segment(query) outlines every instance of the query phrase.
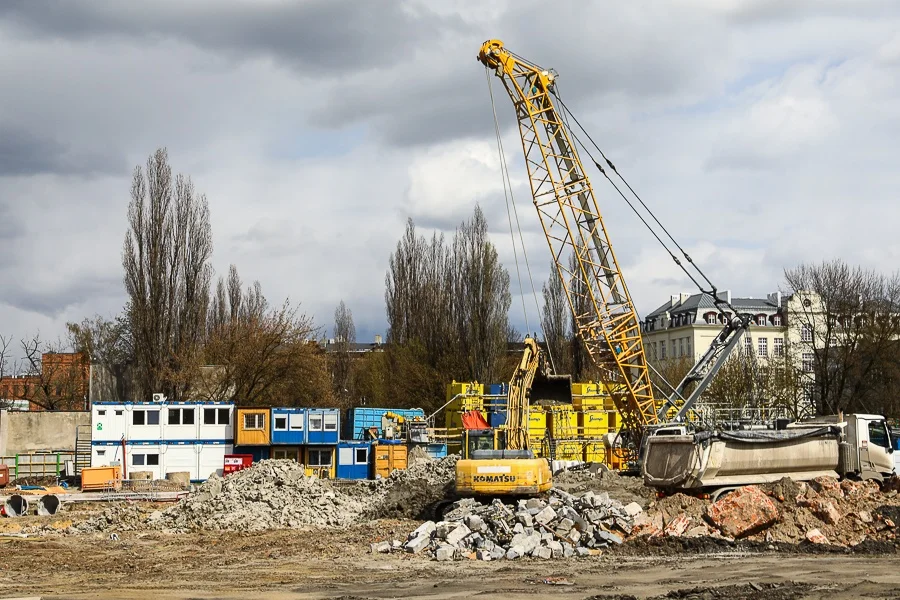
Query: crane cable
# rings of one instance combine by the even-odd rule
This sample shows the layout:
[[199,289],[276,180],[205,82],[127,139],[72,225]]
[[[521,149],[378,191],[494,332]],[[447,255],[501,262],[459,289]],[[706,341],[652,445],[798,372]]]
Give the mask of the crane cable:
[[[523,236],[513,195],[509,171],[502,142],[489,68],[486,65],[485,70],[494,121],[494,126],[500,164],[510,232],[520,292],[522,291],[522,281],[517,254],[515,237],[513,231],[513,215],[515,220],[526,268],[529,278],[542,335],[546,343],[547,338],[543,320],[540,316],[540,310],[533,278],[525,247]],[[530,331],[524,293],[522,293],[522,300],[526,329]],[[556,372],[555,362],[550,345],[546,344],[552,370]]]
[[710,294],[719,312],[725,313],[719,304],[724,304],[737,315],[737,311],[730,302],[719,299],[717,293],[717,288],[695,262],[685,249],[679,244],[668,230],[628,182],[589,134],[574,114],[570,110],[560,96],[558,81],[550,91],[558,101],[563,109],[563,116],[570,116],[601,156],[608,166],[624,184],[658,226],[681,253],[685,259],[696,271],[709,286],[708,290],[704,289],[683,263],[662,239],[615,182],[610,177],[606,169],[594,157],[591,152],[570,127],[569,130],[575,140],[584,150],[595,165],[666,251],[674,261],[702,293]]

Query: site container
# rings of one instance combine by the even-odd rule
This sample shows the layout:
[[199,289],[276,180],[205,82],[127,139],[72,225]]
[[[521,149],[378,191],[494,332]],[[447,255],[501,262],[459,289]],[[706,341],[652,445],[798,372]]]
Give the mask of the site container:
[[532,406],[529,408],[528,421],[528,430],[529,438],[536,439],[544,439],[547,428],[547,412],[545,408],[541,406]]
[[484,393],[486,397],[484,399],[484,408],[488,411],[505,411],[507,406],[508,396],[508,383],[499,383],[497,384],[488,384],[484,386]]
[[617,431],[618,417],[617,412],[605,410],[587,410],[579,413],[579,425],[582,435],[586,438],[593,438]]
[[337,447],[337,460],[336,477],[339,479],[368,479],[370,471],[370,463],[371,443],[360,441],[341,441]]
[[270,424],[270,409],[266,408],[236,408],[235,446],[267,446],[271,445]]
[[234,438],[234,404],[229,402],[205,402],[197,404],[198,412],[198,430],[197,439],[202,440],[215,440],[230,444]]
[[444,409],[445,413],[445,427],[449,429],[463,429],[462,414],[471,411],[478,411],[486,418],[483,395],[484,385],[476,383],[469,383],[453,381],[447,388],[447,404]]
[[317,444],[330,445],[336,445],[339,440],[340,426],[339,428],[340,414],[340,409],[327,409],[311,408],[307,410],[307,444],[313,445]]
[[303,453],[300,446],[272,446],[270,453],[270,457],[273,459],[288,460],[292,460],[296,462],[303,462]]
[[226,475],[251,467],[253,462],[253,458],[252,454],[227,454],[224,456],[223,467],[223,474]]
[[307,446],[303,448],[303,463],[305,466],[307,476],[317,476],[321,478],[334,479],[336,474],[335,457],[336,446]]
[[440,459],[446,457],[448,454],[448,445],[445,443],[430,443],[422,445],[429,457],[436,459]]
[[117,488],[121,486],[122,474],[121,467],[117,465],[113,466],[93,467],[86,467],[81,470],[81,489],[84,491],[100,491],[110,488]]
[[233,417],[234,404],[225,402],[98,402],[92,404],[92,441],[118,441],[122,439],[139,442],[184,442],[200,440],[228,443],[234,438]]
[[92,423],[91,428],[93,441],[117,441],[126,436],[126,425],[127,421],[125,413],[125,403],[99,402],[92,404],[91,411],[91,415]]
[[391,408],[356,407],[348,410],[345,422],[344,436],[347,440],[368,440],[367,432],[371,429],[377,429],[376,437],[381,437],[383,425],[382,418],[387,413],[392,413],[400,416],[407,420],[424,420],[425,416],[424,410],[420,408],[405,409]]
[[393,470],[405,470],[407,467],[407,459],[408,451],[407,446],[397,443],[392,443],[381,440],[373,446],[373,451],[374,457],[372,462],[373,468],[373,478],[379,477],[384,478],[388,477]]
[[272,445],[285,444],[302,445],[307,442],[306,430],[307,410],[303,408],[271,408],[272,435]]
[[506,424],[507,418],[507,413],[505,410],[501,411],[489,411],[487,414],[487,419],[489,424],[491,428],[497,428],[502,426]]
[[604,463],[608,465],[608,450],[606,446],[603,442],[587,442],[584,447],[584,460],[587,462],[600,463]]
[[271,451],[270,447],[254,446],[241,446],[235,445],[233,448],[233,453],[238,454],[248,454],[252,456],[252,461],[257,462],[264,460],[269,459]]

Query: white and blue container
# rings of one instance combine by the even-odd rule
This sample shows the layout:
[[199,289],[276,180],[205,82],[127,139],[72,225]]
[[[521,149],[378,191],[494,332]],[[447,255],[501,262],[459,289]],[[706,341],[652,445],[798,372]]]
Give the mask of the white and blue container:
[[306,444],[311,445],[337,445],[340,435],[340,410],[327,408],[310,408],[306,410],[307,419],[306,422]]
[[307,443],[307,409],[301,408],[271,408],[271,420],[272,426],[271,441],[273,445],[303,445]]
[[342,441],[337,446],[337,466],[336,477],[339,479],[367,479],[369,475],[372,452],[372,447],[369,442],[357,441]]

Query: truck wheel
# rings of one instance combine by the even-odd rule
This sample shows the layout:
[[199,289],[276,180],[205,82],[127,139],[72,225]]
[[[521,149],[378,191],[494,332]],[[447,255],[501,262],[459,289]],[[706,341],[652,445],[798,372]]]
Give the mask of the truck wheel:
[[729,493],[736,490],[742,486],[735,486],[733,487],[727,487],[715,490],[710,496],[711,503],[714,503]]

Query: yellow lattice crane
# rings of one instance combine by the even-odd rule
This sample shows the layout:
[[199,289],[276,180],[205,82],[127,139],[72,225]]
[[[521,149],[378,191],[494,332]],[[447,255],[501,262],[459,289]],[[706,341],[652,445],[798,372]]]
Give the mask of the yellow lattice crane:
[[[568,128],[553,102],[554,72],[542,68],[512,53],[498,39],[484,42],[477,58],[500,78],[514,104],[534,203],[574,317],[577,331],[593,361],[604,371],[625,430],[641,435],[645,426],[657,423],[657,410],[641,336],[639,319],[617,261],[594,194]],[[570,270],[567,259],[570,252],[575,258],[575,268]]]

